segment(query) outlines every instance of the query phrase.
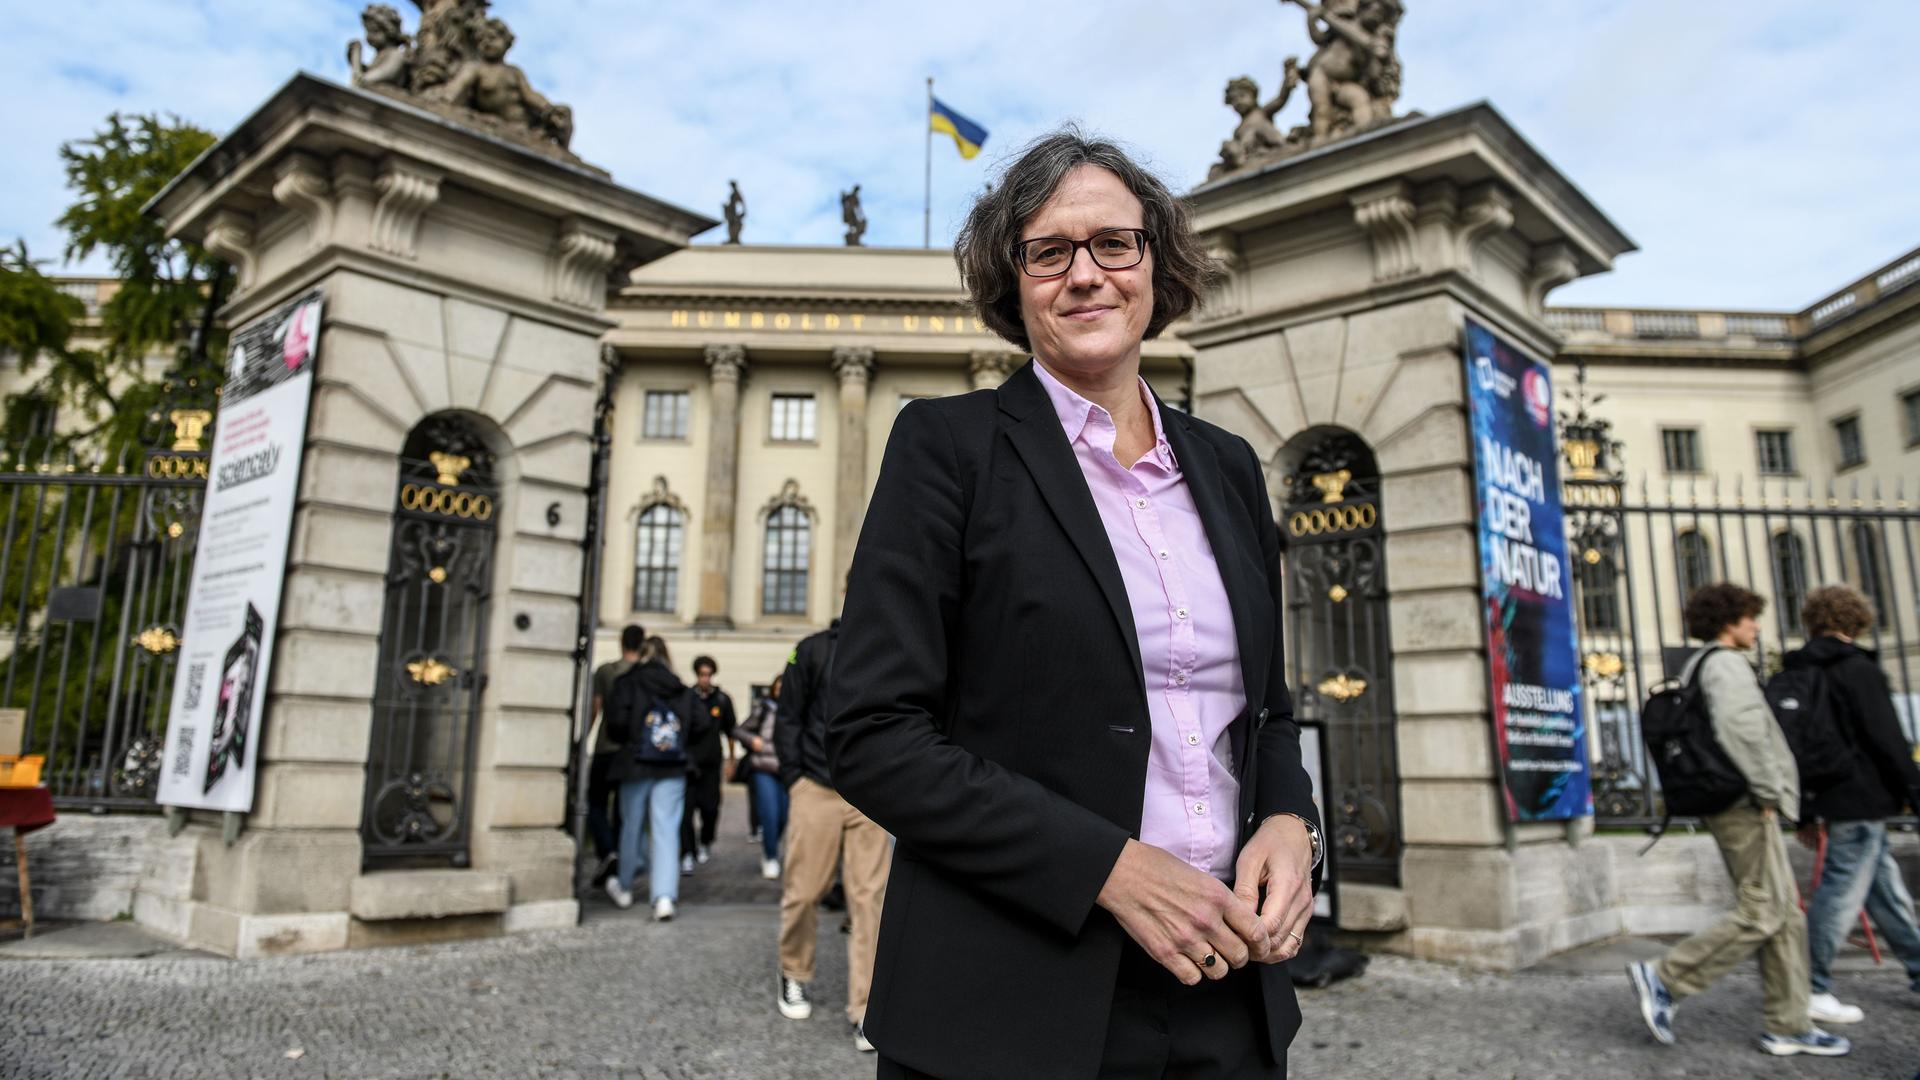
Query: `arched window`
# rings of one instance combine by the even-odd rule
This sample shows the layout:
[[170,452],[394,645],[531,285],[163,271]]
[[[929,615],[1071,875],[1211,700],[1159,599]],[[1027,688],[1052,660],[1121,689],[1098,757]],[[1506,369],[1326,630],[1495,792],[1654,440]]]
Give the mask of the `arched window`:
[[1588,632],[1618,632],[1621,628],[1621,621],[1617,566],[1611,555],[1592,549],[1575,559],[1583,623]]
[[1711,542],[1696,529],[1679,533],[1675,540],[1676,568],[1681,598],[1689,597],[1697,589],[1713,581],[1714,577]]
[[1773,537],[1770,544],[1777,605],[1783,625],[1791,632],[1801,632],[1803,628],[1802,608],[1808,589],[1808,578],[1805,543],[1793,532],[1782,532]]
[[797,483],[789,480],[765,512],[763,567],[762,614],[806,616],[811,552],[812,510],[799,495]]
[[666,502],[657,502],[645,509],[639,516],[637,525],[633,608],[638,611],[672,612],[677,608],[680,569],[683,546],[685,515],[680,509]]
[[1852,527],[1852,540],[1858,568],[1860,590],[1874,609],[1877,624],[1884,627],[1892,625],[1888,591],[1886,587],[1886,569],[1879,536],[1872,526],[1864,522],[1856,522]]

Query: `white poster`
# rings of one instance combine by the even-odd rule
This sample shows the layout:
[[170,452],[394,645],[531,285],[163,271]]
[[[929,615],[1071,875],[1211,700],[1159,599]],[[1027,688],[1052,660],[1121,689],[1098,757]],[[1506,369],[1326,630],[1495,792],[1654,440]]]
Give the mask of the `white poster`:
[[282,591],[321,324],[321,297],[315,290],[233,334],[227,376],[218,413],[171,703],[158,797],[162,805],[245,812],[252,809],[260,731]]
[[1314,917],[1331,920],[1334,916],[1334,894],[1337,888],[1333,864],[1334,833],[1332,820],[1329,816],[1323,788],[1325,781],[1325,763],[1322,751],[1323,729],[1319,723],[1302,722],[1300,740],[1303,766],[1309,776],[1312,790],[1312,801],[1320,819],[1323,839],[1323,886],[1314,899]]

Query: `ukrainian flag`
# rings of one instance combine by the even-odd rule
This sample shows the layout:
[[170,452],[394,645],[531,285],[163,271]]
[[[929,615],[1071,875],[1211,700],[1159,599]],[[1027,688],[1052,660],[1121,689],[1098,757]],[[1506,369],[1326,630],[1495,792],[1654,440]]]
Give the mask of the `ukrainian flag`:
[[935,98],[931,100],[930,125],[932,131],[952,135],[963,159],[970,159],[977,155],[988,136],[988,132],[982,127],[958,113]]

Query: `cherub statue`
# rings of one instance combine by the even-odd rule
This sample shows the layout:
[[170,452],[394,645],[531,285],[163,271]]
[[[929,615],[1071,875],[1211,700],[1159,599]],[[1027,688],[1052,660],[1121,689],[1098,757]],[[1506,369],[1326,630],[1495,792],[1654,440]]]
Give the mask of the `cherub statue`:
[[348,43],[347,57],[354,85],[365,86],[389,84],[406,88],[410,53],[410,38],[404,33],[399,13],[387,4],[375,3],[364,8],[361,19],[366,36],[365,44],[373,50],[371,60],[363,63],[362,41]]
[[1338,135],[1367,128],[1391,118],[1391,107],[1399,91],[1399,63],[1394,51],[1395,31],[1404,11],[1400,0],[1326,0],[1321,4],[1303,0],[1280,0],[1300,7],[1307,13],[1309,34],[1317,50],[1306,66],[1306,81],[1311,105],[1309,123],[1315,145]]
[[462,63],[444,85],[435,89],[434,98],[497,118],[547,136],[564,148],[570,141],[573,123],[570,107],[553,104],[536,91],[519,67],[503,61],[515,38],[502,19],[486,19],[472,29],[478,56]]
[[851,190],[841,194],[843,220],[847,227],[845,238],[846,246],[861,246],[862,238],[867,227],[867,219],[861,206],[860,197],[860,184],[855,184]]
[[1302,79],[1297,58],[1289,57],[1285,62],[1283,81],[1278,96],[1264,105],[1259,104],[1259,86],[1250,76],[1240,76],[1228,82],[1223,101],[1242,117],[1231,138],[1221,145],[1220,159],[1209,172],[1209,180],[1235,171],[1257,158],[1273,154],[1287,148],[1289,144],[1273,122],[1273,118],[1286,104]]
[[727,244],[739,244],[746,211],[746,203],[736,181],[729,180],[730,192],[727,202],[722,207],[728,234]]
[[479,56],[477,38],[484,23],[489,0],[412,0],[420,12],[411,89],[420,94],[448,83],[463,62]]

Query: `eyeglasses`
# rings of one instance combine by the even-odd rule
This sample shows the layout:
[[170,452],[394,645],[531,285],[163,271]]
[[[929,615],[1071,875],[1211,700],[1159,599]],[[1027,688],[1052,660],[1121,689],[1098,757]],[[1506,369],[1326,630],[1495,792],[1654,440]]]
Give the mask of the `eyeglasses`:
[[1110,270],[1130,269],[1143,261],[1151,235],[1144,229],[1123,228],[1102,231],[1084,240],[1074,240],[1064,237],[1039,237],[1020,242],[1015,251],[1024,274],[1034,278],[1053,278],[1068,272],[1079,249],[1085,248],[1098,266]]

